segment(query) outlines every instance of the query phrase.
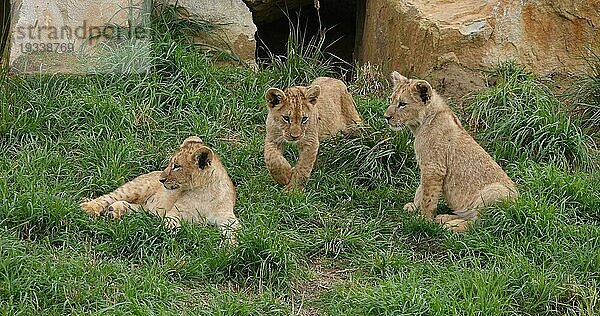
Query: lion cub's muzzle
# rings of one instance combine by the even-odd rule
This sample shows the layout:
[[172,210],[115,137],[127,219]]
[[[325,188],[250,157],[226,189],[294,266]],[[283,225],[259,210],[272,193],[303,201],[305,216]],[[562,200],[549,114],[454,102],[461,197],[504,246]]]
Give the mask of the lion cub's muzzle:
[[168,183],[166,178],[160,178],[159,180],[163,185],[166,189],[170,190],[174,190],[179,188],[179,184],[170,182],[169,181]]
[[291,136],[286,137],[286,141],[288,142],[292,142],[292,143],[296,142],[301,139],[301,136],[293,136],[289,135]]
[[403,125],[401,124],[396,124],[388,123],[389,128],[394,131],[400,131],[402,129]]
[[385,118],[387,121],[389,128],[394,131],[398,131],[403,128],[403,124],[398,122],[394,122],[393,117],[391,116],[385,116]]
[[293,143],[300,141],[305,135],[304,133],[294,134],[293,134],[290,133],[285,136],[285,140],[288,142]]

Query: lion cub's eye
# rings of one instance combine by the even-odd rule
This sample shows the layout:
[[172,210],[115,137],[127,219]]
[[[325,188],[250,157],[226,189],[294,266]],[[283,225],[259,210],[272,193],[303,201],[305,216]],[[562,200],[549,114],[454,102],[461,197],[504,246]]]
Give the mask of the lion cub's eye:
[[172,170],[176,170],[182,167],[181,166],[181,165],[174,163],[172,166]]
[[397,106],[400,108],[405,106],[408,104],[405,102],[399,101]]
[[307,123],[309,118],[307,117],[302,117],[301,122],[302,124],[306,124]]
[[290,123],[290,117],[288,116],[282,116],[283,120],[287,123]]

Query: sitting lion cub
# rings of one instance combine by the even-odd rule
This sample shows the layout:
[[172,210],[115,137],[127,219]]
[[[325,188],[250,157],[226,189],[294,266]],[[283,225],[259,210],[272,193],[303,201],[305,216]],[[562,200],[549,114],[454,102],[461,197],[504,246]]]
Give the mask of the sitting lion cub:
[[[267,167],[272,177],[288,191],[294,188],[302,190],[312,170],[318,153],[319,141],[330,137],[341,131],[345,133],[362,121],[354,105],[352,97],[343,82],[334,78],[320,77],[313,81],[309,87],[297,86],[288,88],[284,91],[276,88],[271,88],[266,91],[265,96],[269,110],[266,122],[266,135],[264,151],[264,156]],[[284,145],[289,142],[297,143],[299,150],[299,158],[297,163],[293,168],[283,156]]]
[[216,154],[197,137],[193,136],[184,140],[180,147],[171,158],[168,167],[163,171],[156,171],[142,175],[123,185],[112,192],[79,205],[91,216],[105,215],[115,218],[119,218],[126,213],[141,208],[150,213],[169,219],[167,224],[172,227],[180,227],[180,221],[199,222],[206,222],[217,225],[230,243],[235,243],[235,230],[239,227],[239,223],[233,211],[236,198],[234,186],[224,167]]
[[394,71],[391,76],[394,84],[390,104],[384,115],[391,129],[397,131],[404,125],[408,127],[415,137],[414,144],[415,155],[420,171],[420,184],[416,191],[414,202],[405,204],[404,209],[413,211],[420,208],[424,217],[433,220],[440,193],[443,193],[448,205],[455,213],[435,216],[435,221],[444,225],[444,227],[453,231],[465,231],[470,221],[478,217],[478,209],[503,199],[514,200],[518,194],[516,186],[501,168],[489,155],[464,129],[456,116],[437,93],[432,88],[429,83],[423,80],[409,79]]

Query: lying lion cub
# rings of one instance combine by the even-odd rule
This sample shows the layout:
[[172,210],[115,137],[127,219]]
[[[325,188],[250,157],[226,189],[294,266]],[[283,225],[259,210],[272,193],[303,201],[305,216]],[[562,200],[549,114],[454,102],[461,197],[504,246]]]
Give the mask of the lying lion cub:
[[470,221],[478,217],[478,209],[504,199],[513,200],[518,195],[516,186],[501,168],[486,152],[464,129],[456,116],[437,93],[432,88],[429,83],[423,80],[409,79],[394,71],[391,76],[394,84],[390,104],[384,115],[391,129],[397,131],[404,125],[408,127],[415,137],[414,148],[421,175],[420,184],[416,191],[414,202],[405,204],[404,209],[413,211],[420,208],[424,217],[433,220],[440,193],[443,193],[448,205],[455,213],[435,216],[435,221],[444,225],[444,227],[453,231],[465,231]]
[[146,211],[167,219],[167,225],[174,227],[180,226],[180,221],[199,222],[206,222],[217,225],[230,243],[235,243],[235,230],[239,227],[239,223],[233,211],[236,198],[234,186],[218,156],[197,137],[193,136],[184,140],[180,147],[171,158],[168,167],[163,171],[156,171],[142,175],[123,185],[112,192],[79,205],[91,216],[106,215],[113,218],[119,218],[126,213],[142,208]]
[[[288,88],[284,91],[276,88],[271,88],[266,91],[265,96],[269,110],[266,122],[266,134],[264,156],[267,167],[272,177],[288,191],[294,188],[302,190],[309,177],[316,159],[320,141],[335,135],[339,132],[348,132],[362,121],[354,105],[353,99],[343,82],[334,78],[320,77],[313,81],[309,87],[297,86]],[[283,156],[284,145],[289,142],[298,143],[299,158],[297,163],[293,168]]]

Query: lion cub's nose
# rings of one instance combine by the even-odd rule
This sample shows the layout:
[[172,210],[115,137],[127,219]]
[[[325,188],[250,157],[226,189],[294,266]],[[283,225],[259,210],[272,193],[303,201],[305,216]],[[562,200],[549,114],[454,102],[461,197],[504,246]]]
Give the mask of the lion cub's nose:
[[159,180],[163,185],[166,181],[166,178],[160,178]]
[[392,117],[393,116],[384,116],[387,121],[389,121]]

